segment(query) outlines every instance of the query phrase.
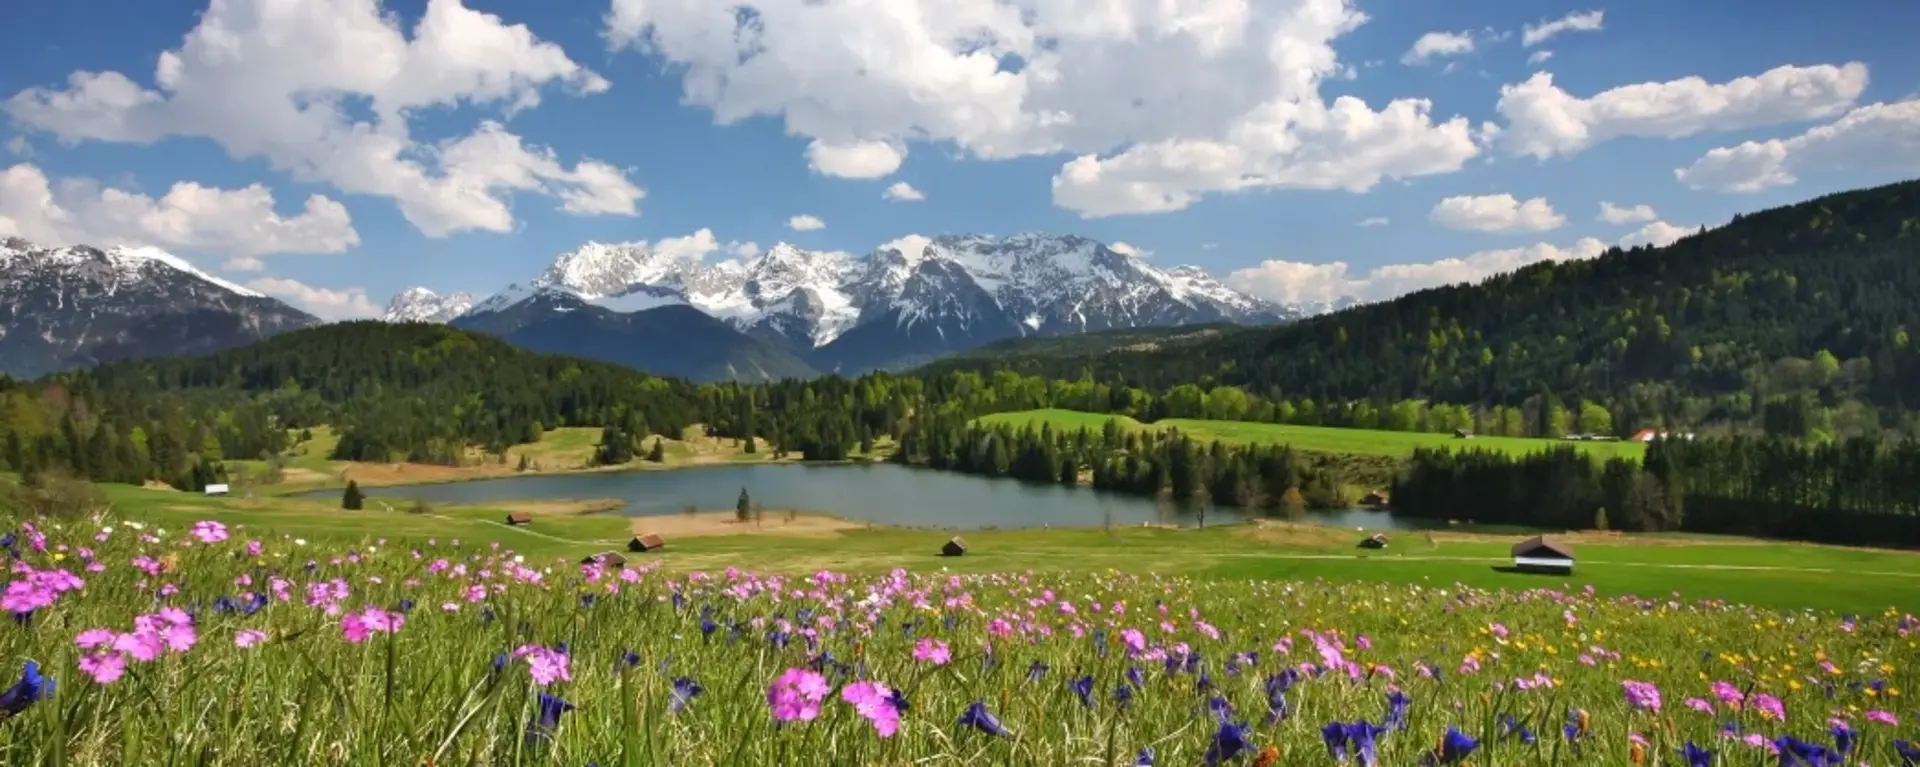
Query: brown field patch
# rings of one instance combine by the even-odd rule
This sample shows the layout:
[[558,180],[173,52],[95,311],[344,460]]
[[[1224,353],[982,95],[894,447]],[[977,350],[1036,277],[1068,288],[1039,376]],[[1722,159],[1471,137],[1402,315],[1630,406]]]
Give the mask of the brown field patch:
[[631,519],[631,529],[635,534],[658,533],[667,539],[740,535],[770,535],[812,537],[836,537],[840,532],[864,528],[862,524],[824,515],[797,514],[790,521],[784,512],[768,511],[762,523],[738,522],[733,511],[713,511],[688,515],[682,514],[635,517]]

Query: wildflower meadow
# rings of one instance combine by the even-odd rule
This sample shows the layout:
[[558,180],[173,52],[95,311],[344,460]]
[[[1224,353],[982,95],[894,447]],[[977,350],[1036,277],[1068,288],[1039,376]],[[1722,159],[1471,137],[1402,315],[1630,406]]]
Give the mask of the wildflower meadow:
[[1601,595],[1546,579],[1528,590],[1487,591],[1440,583],[1412,585],[1187,580],[1124,572],[963,575],[898,570],[883,576],[674,571],[671,556],[614,563],[530,559],[502,548],[442,540],[323,545],[207,520],[179,530],[101,517],[66,524],[13,522],[0,540],[10,561],[0,636],[0,764],[336,764],[787,765],[824,764],[1223,765],[1914,765],[1920,761],[1920,708],[1911,703],[1920,621],[1897,611],[1858,616],[1759,609],[1674,595]]

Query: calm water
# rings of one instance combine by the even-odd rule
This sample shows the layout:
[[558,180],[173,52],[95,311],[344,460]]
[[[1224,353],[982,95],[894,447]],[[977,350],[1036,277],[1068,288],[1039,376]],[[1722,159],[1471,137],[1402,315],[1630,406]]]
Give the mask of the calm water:
[[[1190,512],[1160,507],[1150,500],[1127,495],[883,464],[818,466],[794,465],[743,465],[676,470],[522,476],[446,484],[385,487],[371,490],[373,495],[448,503],[471,504],[512,500],[618,499],[625,503],[625,513],[634,516],[677,514],[690,504],[705,510],[732,509],[743,486],[757,503],[769,510],[799,509],[895,526],[956,529],[1101,526],[1110,514],[1115,524],[1136,525],[1145,522],[1193,525],[1198,518]],[[1310,512],[1309,518],[1317,523],[1382,530],[1425,528],[1424,520],[1397,518],[1381,511]],[[1216,508],[1208,512],[1208,522],[1238,521],[1238,510]],[[308,495],[335,496],[338,489]]]

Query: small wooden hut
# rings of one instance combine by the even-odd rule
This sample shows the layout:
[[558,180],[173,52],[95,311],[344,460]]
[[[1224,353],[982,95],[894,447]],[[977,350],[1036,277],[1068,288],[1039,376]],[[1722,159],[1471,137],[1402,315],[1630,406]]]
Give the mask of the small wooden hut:
[[530,524],[532,520],[532,514],[525,512],[515,512],[507,515],[505,522],[510,526],[522,526]]
[[966,544],[962,538],[957,536],[952,538],[943,545],[942,550],[942,556],[947,556],[952,557],[965,555],[967,549]]
[[623,568],[626,562],[625,557],[616,551],[607,551],[601,553],[587,556],[581,561],[581,565],[593,564],[597,563],[607,568]]
[[1376,533],[1364,539],[1359,543],[1359,547],[1365,549],[1382,549],[1387,548],[1389,540],[1387,535],[1383,533]]
[[1511,551],[1515,569],[1522,572],[1566,575],[1572,572],[1575,560],[1572,548],[1565,543],[1542,536],[1536,536],[1514,545]]
[[660,550],[666,545],[663,537],[656,533],[647,533],[642,535],[634,536],[629,542],[627,547],[630,552],[642,553]]

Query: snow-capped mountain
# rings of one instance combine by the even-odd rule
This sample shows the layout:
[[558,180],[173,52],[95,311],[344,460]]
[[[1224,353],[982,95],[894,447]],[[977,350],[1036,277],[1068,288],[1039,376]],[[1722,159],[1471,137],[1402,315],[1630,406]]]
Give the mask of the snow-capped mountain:
[[464,314],[472,308],[476,301],[475,297],[468,293],[460,292],[443,296],[423,287],[416,287],[400,292],[390,301],[383,316],[384,322],[406,322],[446,323]]
[[156,248],[41,247],[17,238],[0,239],[0,373],[27,377],[121,359],[203,353],[251,342],[282,331],[319,324],[317,319],[259,293],[200,271],[184,260]]
[[511,286],[473,306],[456,324],[468,325],[540,298],[556,312],[576,303],[622,314],[678,305],[687,305],[827,371],[850,372],[908,365],[1003,338],[1221,321],[1256,323],[1285,321],[1301,314],[1234,291],[1196,266],[1162,268],[1084,237],[1024,234],[1008,237],[979,236],[903,237],[864,255],[806,250],[783,243],[752,257],[710,262],[663,252],[645,243],[589,244],[560,256],[536,279]]

